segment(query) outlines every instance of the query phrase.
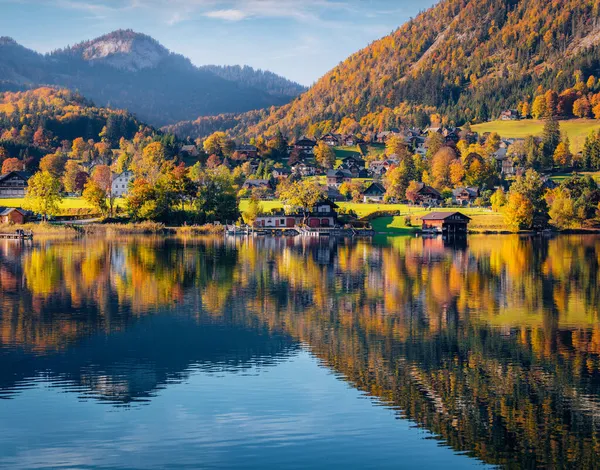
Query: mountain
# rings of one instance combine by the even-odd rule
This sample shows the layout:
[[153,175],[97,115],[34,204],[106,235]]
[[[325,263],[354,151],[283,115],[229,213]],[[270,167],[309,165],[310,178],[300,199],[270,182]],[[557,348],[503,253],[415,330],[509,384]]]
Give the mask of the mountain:
[[[535,96],[550,90],[561,93],[573,87],[578,95],[599,91],[597,83],[588,90],[584,86],[590,76],[600,76],[600,3],[596,0],[443,0],[387,36],[356,53],[328,73],[306,92],[292,102],[271,112],[256,123],[256,112],[226,120],[231,133],[250,136],[262,134],[273,135],[278,129],[290,136],[305,134],[316,135],[333,130],[340,132],[370,132],[406,124],[426,125],[432,120],[460,124],[466,121],[479,122],[497,118],[501,111],[516,107],[522,102],[532,103]],[[205,120],[201,118],[195,122],[183,123],[177,126],[193,134]]]
[[10,38],[0,38],[0,91],[12,91],[44,85],[60,86],[75,90],[100,105],[127,109],[142,119],[155,125],[163,125],[199,116],[226,113],[237,113],[284,104],[304,90],[300,86],[268,72],[256,71],[248,67],[237,69],[209,67],[196,67],[185,57],[173,53],[148,36],[128,30],[119,30],[101,37],[43,55],[25,48]]

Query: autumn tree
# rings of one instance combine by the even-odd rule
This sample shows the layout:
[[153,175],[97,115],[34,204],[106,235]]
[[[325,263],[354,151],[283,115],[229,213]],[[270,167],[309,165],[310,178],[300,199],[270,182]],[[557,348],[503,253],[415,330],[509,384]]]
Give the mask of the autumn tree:
[[323,141],[319,141],[318,145],[314,150],[315,159],[318,164],[322,167],[327,169],[331,169],[335,165],[336,157],[334,150]]
[[450,172],[450,165],[456,158],[456,153],[452,148],[444,146],[433,157],[431,165],[431,175],[433,179],[433,186],[439,189],[450,187],[451,183]]
[[559,143],[554,153],[553,160],[555,165],[563,168],[571,166],[572,162],[572,154],[570,150],[570,147],[568,138],[565,138],[565,140]]
[[135,156],[131,164],[131,168],[137,178],[142,178],[152,185],[156,182],[167,166],[167,163],[165,159],[165,153],[163,145],[159,142],[153,142],[146,146],[143,150],[141,154]]
[[209,155],[217,155],[221,157],[232,155],[235,145],[227,136],[224,132],[215,132],[204,141],[203,146],[205,152]]
[[419,190],[421,189],[421,185],[419,182],[415,181],[411,181],[409,184],[405,194],[406,194],[406,199],[412,203],[414,204],[417,201],[418,197]]
[[84,189],[81,185],[81,180],[80,173],[85,172],[82,166],[74,160],[67,160],[65,167],[65,171],[62,180],[64,188],[67,193],[79,193]]
[[289,208],[294,208],[302,211],[304,218],[304,224],[306,224],[310,212],[316,205],[323,196],[323,188],[315,181],[307,179],[295,182],[289,182],[278,187],[278,195],[283,204]]
[[[97,165],[92,172],[91,178],[95,183],[104,193],[109,214],[112,216],[114,212],[114,206],[115,198],[112,191],[113,175],[109,165]],[[96,192],[95,187],[93,192]]]
[[503,209],[505,223],[510,227],[516,230],[530,228],[533,223],[533,219],[535,211],[533,205],[529,199],[522,194],[517,192],[509,192],[508,199]]
[[61,153],[52,153],[54,154],[49,154],[42,158],[39,165],[40,170],[44,172],[49,172],[57,178],[61,178],[65,171],[65,167],[67,159],[65,155]]
[[95,179],[91,177],[86,184],[82,194],[84,200],[103,215],[107,215],[109,211],[107,203],[107,193]]
[[22,161],[17,158],[7,158],[2,164],[2,174],[6,174],[15,171],[23,171],[24,167],[24,165]]
[[242,214],[242,217],[245,224],[251,227],[253,227],[257,218],[261,215],[263,211],[262,206],[257,198],[251,198],[246,209]]
[[551,166],[554,153],[561,140],[561,135],[559,122],[552,118],[548,118],[545,122],[542,139],[543,167],[547,168]]
[[48,216],[57,214],[59,209],[62,198],[60,193],[61,189],[61,181],[54,175],[47,171],[39,171],[32,176],[28,182],[28,186],[23,207],[36,213],[42,215],[43,219],[47,220]]
[[491,205],[494,212],[499,212],[503,207],[506,204],[507,200],[506,194],[502,188],[498,188],[491,197],[490,200]]
[[450,164],[449,171],[450,177],[450,181],[453,187],[458,187],[463,184],[463,181],[465,177],[465,171],[464,166],[460,159],[454,159]]
[[549,216],[551,217],[552,223],[560,229],[572,228],[578,224],[577,215],[575,204],[568,191],[562,188],[557,188],[553,193],[552,201],[549,210]]

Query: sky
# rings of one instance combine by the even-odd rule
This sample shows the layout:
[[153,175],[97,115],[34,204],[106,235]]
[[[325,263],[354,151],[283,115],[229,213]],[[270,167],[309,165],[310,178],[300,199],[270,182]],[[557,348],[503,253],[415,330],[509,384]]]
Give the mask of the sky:
[[46,52],[100,36],[117,29],[129,29],[150,35],[172,51],[190,58],[194,64],[245,65],[272,71],[308,86],[351,54],[393,31],[402,24],[433,4],[433,0],[123,0],[0,0],[0,36],[10,36],[21,44],[39,52]]

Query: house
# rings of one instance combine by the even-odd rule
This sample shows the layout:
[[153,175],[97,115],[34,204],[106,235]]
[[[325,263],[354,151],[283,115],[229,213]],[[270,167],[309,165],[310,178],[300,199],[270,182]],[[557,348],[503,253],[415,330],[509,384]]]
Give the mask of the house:
[[258,148],[252,145],[239,145],[236,149],[237,152],[241,159],[253,159],[257,158],[258,154]]
[[194,145],[183,145],[181,149],[181,153],[187,154],[188,156],[197,158],[200,154],[197,147]]
[[242,189],[246,189],[250,190],[255,189],[263,189],[269,191],[273,189],[271,185],[270,180],[266,179],[248,179],[243,183]]
[[328,199],[322,199],[309,211],[306,214],[300,211],[294,213],[286,214],[283,212],[278,212],[262,215],[257,218],[254,224],[255,228],[291,228],[306,223],[307,226],[313,228],[332,228],[336,226],[337,222],[337,212],[338,206],[332,201]]
[[327,181],[327,186],[332,186],[338,188],[345,182],[350,182],[353,176],[349,170],[328,170],[326,175]]
[[423,232],[440,233],[446,235],[466,235],[468,230],[468,225],[471,220],[469,217],[459,212],[433,212],[421,217]]
[[342,137],[338,134],[329,133],[324,135],[319,139],[327,145],[332,147],[339,146],[342,144]]
[[419,186],[416,192],[416,197],[414,201],[415,204],[431,206],[436,206],[443,202],[443,198],[440,192],[439,192],[434,188],[423,183],[419,183]]
[[454,204],[467,205],[474,202],[478,198],[480,194],[479,188],[471,187],[461,187],[453,190],[453,194],[452,198]]
[[326,186],[324,190],[326,194],[328,199],[335,202],[340,201],[345,201],[346,199],[335,186]]
[[18,208],[4,207],[0,207],[0,224],[22,224],[26,221],[28,213],[22,209]]
[[377,134],[375,139],[377,143],[386,143],[391,137],[398,136],[400,135],[400,131],[397,129],[393,129],[395,130],[384,131]]
[[364,142],[363,140],[354,135],[347,135],[343,137],[342,141],[344,146],[355,146]]
[[514,121],[519,120],[519,114],[517,110],[511,109],[510,110],[506,110],[501,112],[500,116],[500,120],[505,121]]
[[317,174],[317,169],[315,166],[303,163],[295,164],[292,168],[292,172],[293,174],[303,176],[301,177],[313,176]]
[[508,155],[506,147],[500,147],[497,151],[492,154],[492,156],[495,160],[498,171],[505,177],[515,176],[518,170],[518,167],[515,163],[514,157]]
[[273,177],[277,179],[286,179],[290,177],[291,175],[291,170],[283,168],[275,168],[272,173]]
[[297,140],[293,146],[293,149],[310,155],[314,155],[314,148],[316,147],[317,143],[313,140],[305,136],[303,136]]
[[13,171],[0,176],[0,198],[21,198],[25,196],[28,185],[28,181],[30,177],[30,173],[19,171]]
[[384,198],[386,191],[385,187],[381,184],[377,182],[373,182],[370,186],[363,191],[362,195],[364,203],[373,202],[382,202]]
[[119,198],[127,195],[128,193],[130,183],[134,178],[133,172],[126,171],[118,175],[113,175],[112,188],[112,196]]

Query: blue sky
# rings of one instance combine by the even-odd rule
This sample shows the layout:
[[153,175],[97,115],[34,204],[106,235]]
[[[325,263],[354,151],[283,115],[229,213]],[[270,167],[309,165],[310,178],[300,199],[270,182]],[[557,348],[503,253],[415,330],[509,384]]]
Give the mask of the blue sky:
[[244,64],[273,71],[304,84],[309,85],[349,55],[388,33],[433,4],[433,0],[163,0],[0,0],[0,35],[10,36],[25,46],[41,52],[45,52],[96,37],[119,28],[130,29],[150,35],[174,52],[187,56],[196,64]]

